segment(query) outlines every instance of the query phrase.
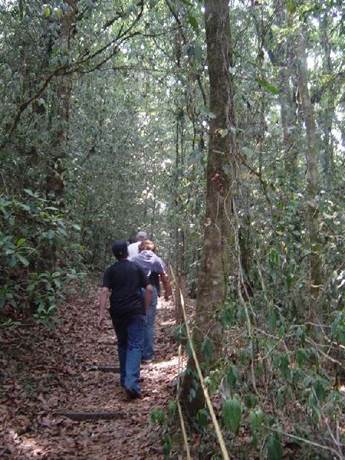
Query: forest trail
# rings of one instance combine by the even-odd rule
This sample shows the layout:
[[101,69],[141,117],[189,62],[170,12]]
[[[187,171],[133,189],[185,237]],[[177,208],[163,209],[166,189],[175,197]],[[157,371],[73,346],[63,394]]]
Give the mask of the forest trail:
[[[127,402],[119,383],[118,364],[115,337],[109,318],[103,331],[97,328],[97,290],[92,288],[87,294],[79,297],[75,295],[59,309],[58,323],[56,328],[50,330],[40,325],[19,328],[15,331],[5,331],[0,338],[0,418],[2,426],[0,437],[0,459],[23,460],[39,459],[54,460],[95,459],[99,460],[158,459],[163,458],[158,428],[149,422],[151,409],[166,406],[167,400],[173,398],[173,380],[178,372],[178,361],[173,337],[174,321],[174,308],[172,304],[161,299],[158,306],[156,330],[156,362],[141,367],[143,399]],[[114,418],[108,419],[75,421],[60,413],[64,411],[91,413],[111,413]]]

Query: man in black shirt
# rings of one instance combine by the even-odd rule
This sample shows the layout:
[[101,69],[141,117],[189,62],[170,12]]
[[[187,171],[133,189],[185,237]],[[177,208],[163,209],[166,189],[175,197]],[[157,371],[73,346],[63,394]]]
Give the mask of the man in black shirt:
[[[110,313],[117,338],[120,367],[120,381],[130,399],[140,397],[141,393],[139,381],[140,375],[140,365],[142,354],[144,338],[145,312],[151,301],[152,293],[152,288],[143,270],[134,263],[126,259],[128,255],[126,240],[114,241],[112,248],[113,253],[117,260],[114,264],[107,268],[104,274],[100,299],[99,324],[101,328],[104,320],[107,301],[110,293]],[[145,288],[144,296],[142,292]]]

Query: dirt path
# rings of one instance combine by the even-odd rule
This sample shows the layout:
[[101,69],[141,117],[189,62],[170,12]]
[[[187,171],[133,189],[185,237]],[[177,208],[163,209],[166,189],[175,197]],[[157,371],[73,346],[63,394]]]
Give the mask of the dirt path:
[[[53,331],[37,325],[12,331],[3,332],[0,339],[0,419],[2,427],[0,433],[0,458],[15,460],[37,459],[58,460],[81,459],[113,460],[142,459],[163,459],[159,435],[156,427],[150,424],[149,415],[152,408],[163,407],[173,396],[172,382],[177,373],[176,345],[173,340],[173,306],[169,303],[160,301],[157,319],[157,358],[155,362],[141,368],[143,399],[127,403],[119,382],[118,365],[114,333],[110,321],[102,333],[97,328],[96,292],[91,291],[85,298],[71,300],[60,309],[58,326]],[[75,421],[60,413],[64,411],[90,413],[105,413],[114,418],[107,420]]]

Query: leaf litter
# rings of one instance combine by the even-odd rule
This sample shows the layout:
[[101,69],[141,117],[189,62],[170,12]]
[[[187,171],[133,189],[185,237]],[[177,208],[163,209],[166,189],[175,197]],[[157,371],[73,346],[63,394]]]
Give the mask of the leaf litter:
[[[35,459],[58,460],[86,459],[109,460],[163,459],[159,429],[150,423],[150,411],[154,408],[164,408],[173,397],[173,384],[178,373],[178,362],[173,335],[174,306],[170,303],[160,299],[156,327],[156,359],[153,363],[143,366],[141,371],[143,399],[127,402],[119,383],[119,374],[108,369],[118,367],[115,335],[109,318],[103,331],[98,330],[97,292],[90,286],[90,292],[84,297],[73,297],[59,309],[56,327],[51,329],[39,324],[13,330],[2,330],[0,340],[0,459],[5,460],[28,460]],[[114,414],[116,418],[75,421],[63,414],[68,413]]]

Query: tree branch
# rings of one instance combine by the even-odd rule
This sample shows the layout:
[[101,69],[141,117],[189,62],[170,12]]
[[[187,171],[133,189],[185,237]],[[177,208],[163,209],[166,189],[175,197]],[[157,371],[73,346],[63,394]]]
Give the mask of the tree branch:
[[42,95],[48,86],[50,82],[55,76],[59,75],[63,75],[62,70],[67,67],[66,64],[54,70],[45,80],[43,84],[36,94],[34,95],[26,101],[21,104],[18,109],[12,125],[9,130],[7,137],[1,145],[0,143],[0,152],[7,145],[9,141],[11,136],[15,130],[20,120],[21,116],[30,104]]
[[20,104],[15,116],[12,124],[5,139],[0,146],[0,151],[4,149],[8,144],[13,133],[16,129],[21,117],[23,113],[30,105],[34,101],[44,93],[52,79],[57,76],[66,76],[78,71],[82,65],[91,60],[106,50],[112,45],[116,44],[117,40],[121,42],[116,45],[111,53],[105,58],[91,69],[90,72],[96,70],[115,55],[118,50],[119,45],[126,40],[140,34],[138,31],[130,33],[131,31],[139,21],[143,14],[144,8],[144,0],[141,0],[139,4],[140,6],[140,10],[136,17],[127,29],[123,32],[123,27],[121,27],[116,37],[91,55],[89,55],[84,59],[75,62],[70,64],[65,64],[57,68],[50,73],[37,93],[21,104]]

